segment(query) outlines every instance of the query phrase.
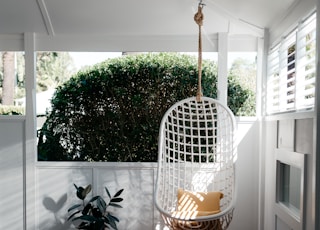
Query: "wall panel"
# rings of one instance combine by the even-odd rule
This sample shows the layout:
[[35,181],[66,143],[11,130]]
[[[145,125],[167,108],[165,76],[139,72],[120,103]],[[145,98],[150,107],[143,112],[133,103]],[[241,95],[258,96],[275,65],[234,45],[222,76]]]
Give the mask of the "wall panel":
[[23,163],[24,123],[24,119],[12,120],[6,119],[0,122],[0,229],[21,230],[23,229],[24,221],[24,194],[23,192],[24,188]]

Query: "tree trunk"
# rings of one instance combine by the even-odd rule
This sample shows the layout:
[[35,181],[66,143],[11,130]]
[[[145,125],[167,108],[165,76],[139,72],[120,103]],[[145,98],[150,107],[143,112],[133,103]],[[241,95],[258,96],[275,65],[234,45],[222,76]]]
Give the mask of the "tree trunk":
[[3,77],[3,87],[2,104],[5,105],[13,105],[14,103],[14,97],[15,77],[15,53],[13,52],[3,52],[2,60],[3,62],[3,71],[4,69]]

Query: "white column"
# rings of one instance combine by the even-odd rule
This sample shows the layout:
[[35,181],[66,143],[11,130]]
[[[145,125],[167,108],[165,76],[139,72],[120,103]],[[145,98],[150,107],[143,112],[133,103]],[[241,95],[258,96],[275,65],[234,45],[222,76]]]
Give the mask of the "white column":
[[217,92],[218,100],[222,102],[225,105],[227,105],[227,98],[228,86],[227,82],[228,74],[228,33],[219,33],[218,38],[218,83]]
[[[313,172],[312,179],[313,183],[312,188],[312,201],[313,205],[312,210],[312,220],[314,220],[314,229],[320,229],[320,143],[320,91],[319,93],[320,85],[319,75],[320,73],[320,59],[319,55],[320,49],[320,37],[319,35],[316,38],[316,68],[315,103],[315,108],[314,130],[313,135],[314,133],[314,149],[313,168]],[[317,20],[316,26],[317,24],[316,33],[318,34],[320,33],[320,18],[317,12]],[[317,0],[317,11],[318,13],[320,8],[320,0]]]
[[266,96],[265,98],[266,93],[263,94],[262,92],[266,92],[267,88],[267,63],[268,37],[267,39],[268,34],[268,30],[265,30],[265,34],[264,38],[257,38],[257,73],[256,82],[257,80],[256,87],[256,117],[260,117],[266,114]]
[[26,111],[25,134],[24,166],[24,229],[27,230],[36,229],[36,221],[35,219],[36,207],[35,192],[36,194],[35,173],[35,165],[37,153],[36,140],[36,97],[35,99],[36,91],[36,65],[35,42],[35,35],[32,33],[25,33],[24,36],[25,64],[25,72],[26,80],[25,78],[26,86],[25,84],[26,92]]
[[265,123],[264,119],[266,114],[266,103],[267,81],[267,62],[269,42],[269,30],[265,28],[263,38],[258,38],[257,47],[257,65],[256,102],[256,116],[259,122],[259,139],[258,147],[259,145],[258,162],[259,162],[258,169],[258,182],[259,180],[258,195],[259,204],[258,213],[258,229],[264,229],[265,215],[266,206],[265,201],[266,198],[265,195],[266,188],[265,187],[266,182],[265,177],[265,170],[268,165],[266,165],[266,136],[265,129],[266,131]]

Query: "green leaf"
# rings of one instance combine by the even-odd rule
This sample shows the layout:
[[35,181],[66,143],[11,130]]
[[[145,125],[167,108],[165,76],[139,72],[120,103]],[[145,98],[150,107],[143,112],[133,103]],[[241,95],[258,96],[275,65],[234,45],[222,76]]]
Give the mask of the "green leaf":
[[113,229],[118,230],[116,223],[114,221],[110,221],[109,225],[110,225]]
[[100,197],[97,199],[97,205],[101,213],[105,213],[106,209],[106,205],[107,206],[105,201]]
[[78,225],[77,229],[85,229],[90,230],[90,223],[86,222],[81,222],[79,226]]
[[105,228],[104,221],[99,219],[99,221],[98,219],[96,223],[95,221],[94,228],[96,230],[104,230]]
[[89,203],[83,208],[82,213],[83,215],[87,215],[91,209],[92,207],[91,203]]
[[81,212],[81,210],[79,210],[77,211],[71,215],[69,216],[67,220],[70,221],[68,220],[72,219],[72,217],[73,217],[77,214]]
[[109,190],[108,191],[107,187],[105,187],[106,192],[109,198],[111,199],[111,196]]
[[78,187],[77,190],[76,194],[79,199],[84,200],[85,198],[84,192],[83,194],[84,188],[82,187]]
[[108,215],[109,219],[111,219],[117,222],[119,222],[119,219],[111,214],[109,212]]
[[110,203],[113,202],[119,202],[123,201],[123,198],[114,198],[112,199],[111,199]]
[[83,193],[85,197],[89,192],[90,194],[91,188],[91,184],[90,184],[84,189]]
[[109,206],[111,206],[119,208],[124,208],[122,206],[114,203],[109,203]]
[[121,194],[124,190],[125,189],[121,189],[113,196],[116,197],[117,197],[121,195]]
[[92,229],[91,225],[92,227],[92,224],[85,222],[80,223],[82,224],[80,227],[80,225],[76,227],[77,229],[86,230],[91,230]]
[[89,201],[89,203],[93,202],[99,198],[100,196],[99,195],[97,196],[92,197]]
[[113,229],[117,230],[118,229],[116,223],[117,222],[119,222],[119,219],[113,216],[109,213],[108,214],[106,217],[106,218],[105,222],[110,225]]
[[68,212],[72,211],[72,210],[77,208],[83,205],[80,204],[76,204],[72,206],[68,209]]

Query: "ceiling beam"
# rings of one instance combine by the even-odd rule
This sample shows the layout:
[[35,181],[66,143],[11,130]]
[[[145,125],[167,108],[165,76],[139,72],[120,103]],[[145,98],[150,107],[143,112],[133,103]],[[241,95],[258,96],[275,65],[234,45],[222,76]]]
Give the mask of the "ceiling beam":
[[55,35],[54,30],[52,25],[50,16],[47,10],[46,4],[45,4],[44,0],[37,0],[38,5],[40,9],[40,11],[42,15],[44,22],[48,35],[54,36]]

